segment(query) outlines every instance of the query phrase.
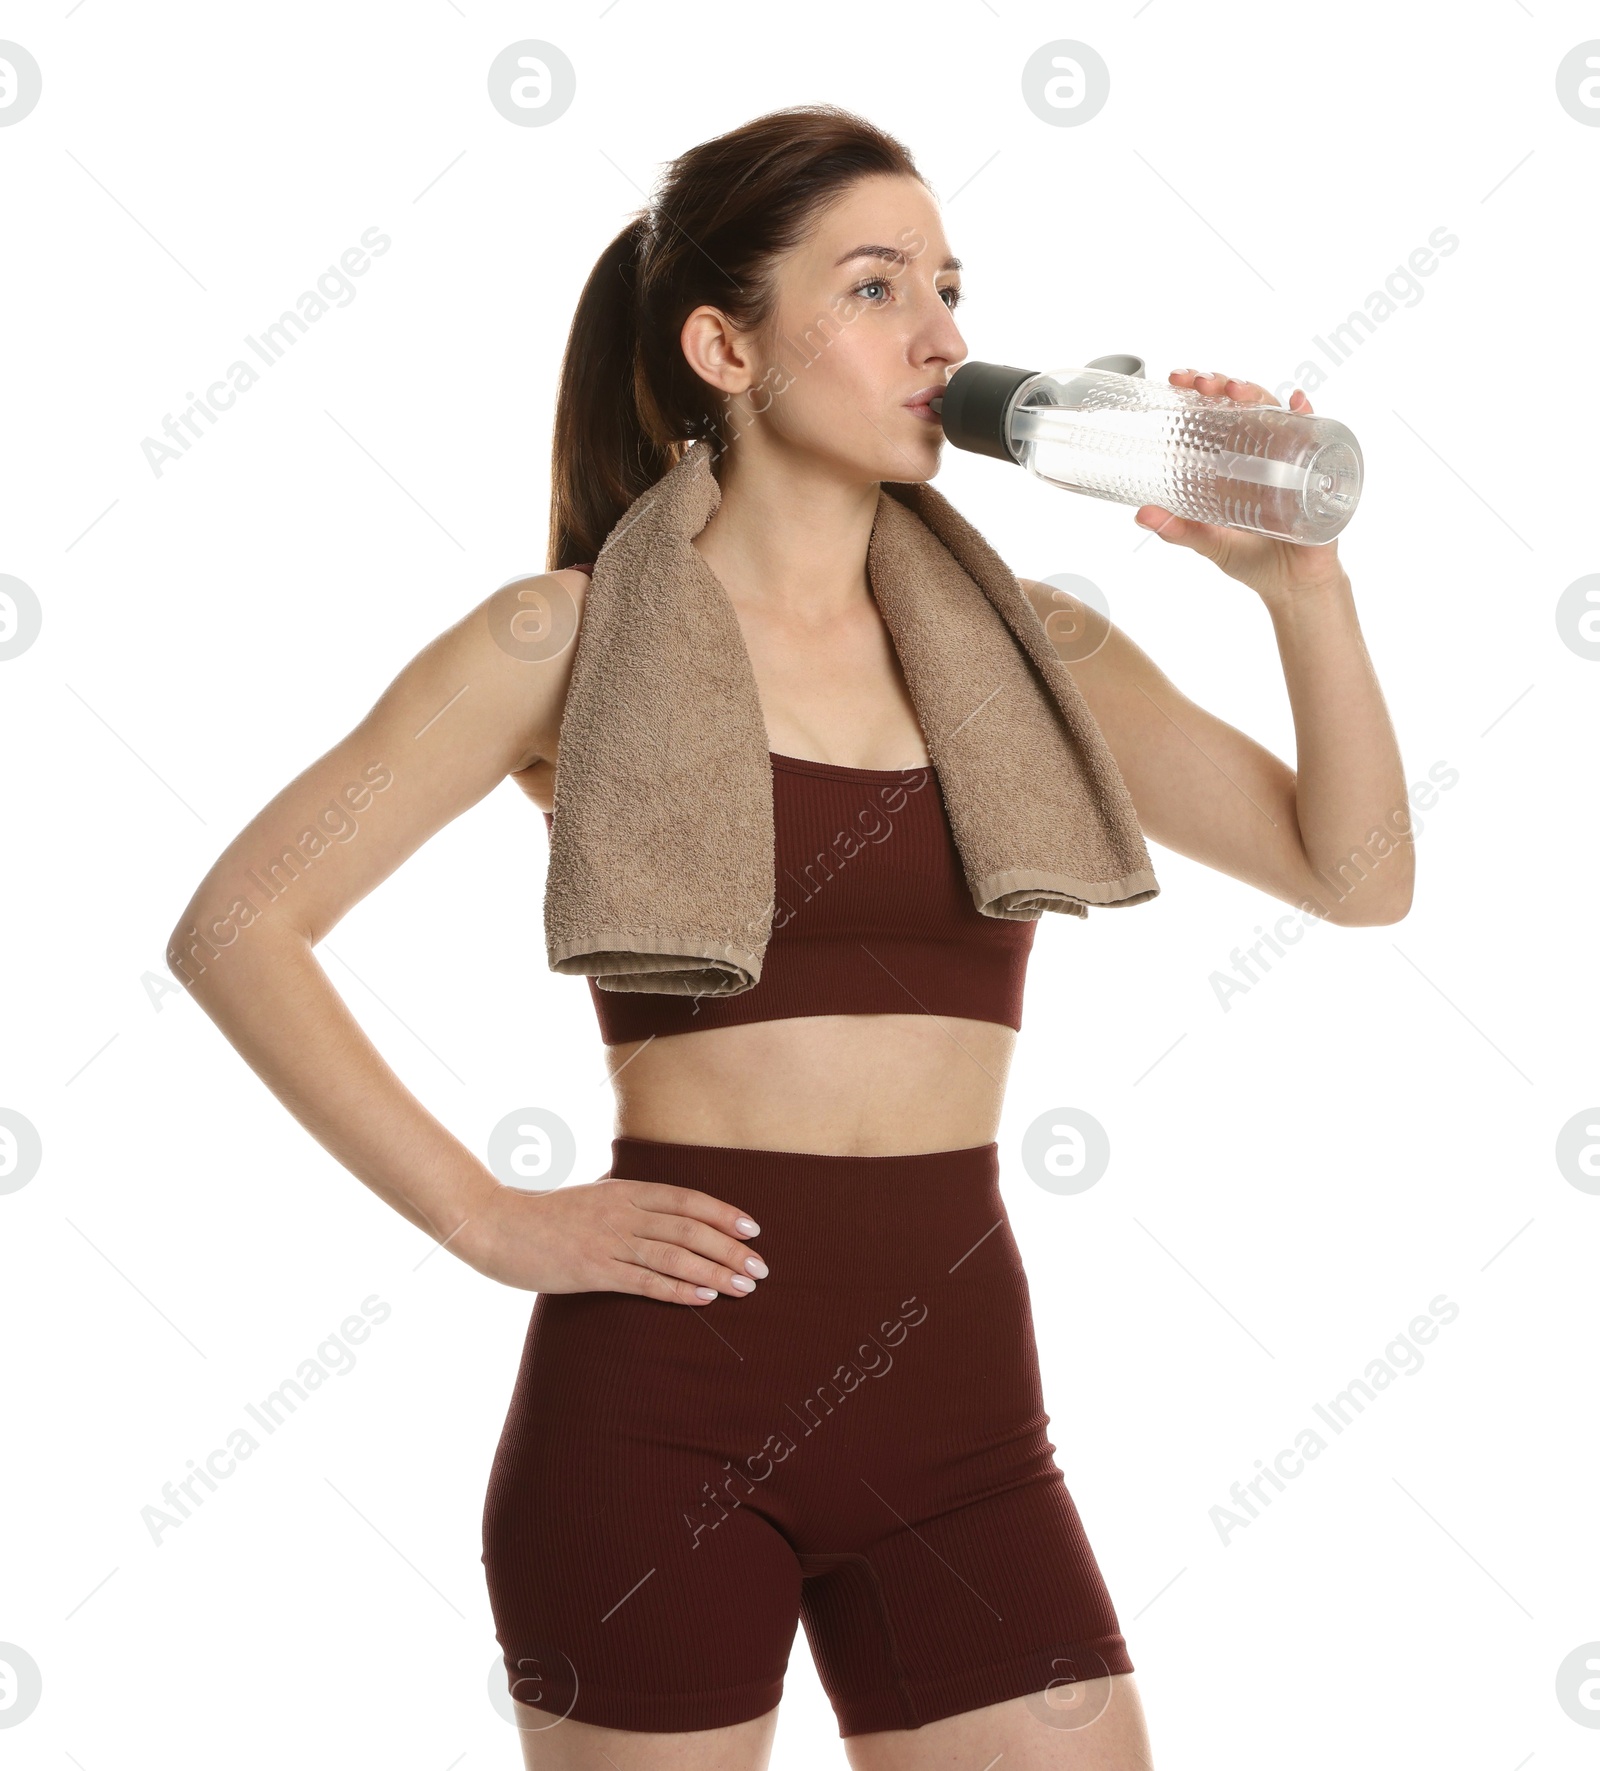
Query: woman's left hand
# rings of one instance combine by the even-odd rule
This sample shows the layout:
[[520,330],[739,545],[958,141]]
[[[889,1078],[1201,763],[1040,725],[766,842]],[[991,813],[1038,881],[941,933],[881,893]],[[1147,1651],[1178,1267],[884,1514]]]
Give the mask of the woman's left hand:
[[[1318,545],[1292,543],[1251,531],[1184,518],[1158,505],[1140,505],[1134,519],[1169,543],[1187,547],[1213,561],[1225,574],[1249,586],[1269,602],[1327,586],[1345,579],[1336,541]],[[1222,395],[1242,403],[1281,403],[1262,386],[1221,374],[1174,369],[1168,377],[1172,386],[1190,387],[1203,394]],[[1312,408],[1304,391],[1297,388],[1290,395],[1289,410],[1310,415]]]

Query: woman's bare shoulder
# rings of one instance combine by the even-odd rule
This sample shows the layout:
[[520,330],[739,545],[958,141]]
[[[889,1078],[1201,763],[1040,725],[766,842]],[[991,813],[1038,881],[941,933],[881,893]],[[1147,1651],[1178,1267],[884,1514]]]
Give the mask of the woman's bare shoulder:
[[336,842],[318,842],[315,868],[293,871],[294,891],[274,910],[314,945],[359,901],[437,831],[475,805],[509,775],[539,803],[539,770],[554,754],[587,584],[584,574],[569,570],[509,581],[436,635],[402,666],[359,722],[268,802],[224,851],[194,894],[183,921],[249,900],[262,860],[293,851],[296,833],[325,832],[332,810],[361,810],[362,841],[351,841],[355,823]]
[[508,775],[544,811],[552,808],[555,755],[575,649],[590,581],[590,573],[570,567],[508,581],[479,607],[479,631],[490,633],[496,645],[517,662],[538,666],[527,676],[530,690],[526,749]]
[[1058,657],[1068,665],[1075,681],[1093,706],[1096,695],[1131,694],[1161,678],[1153,661],[1118,626],[1096,608],[1060,587],[1021,578],[1017,579]]

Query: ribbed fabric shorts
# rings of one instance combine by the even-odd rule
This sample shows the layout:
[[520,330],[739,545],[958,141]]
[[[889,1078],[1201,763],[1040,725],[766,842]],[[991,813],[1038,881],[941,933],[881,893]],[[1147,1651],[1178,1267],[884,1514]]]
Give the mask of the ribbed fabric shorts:
[[910,1727],[1072,1681],[1134,1670],[1116,1614],[1047,1435],[1027,1281],[1000,1194],[997,1144],[910,1155],[840,1156],[622,1139],[614,1139],[611,1176],[693,1186],[741,1209],[762,1227],[749,1242],[770,1267],[752,1294],[695,1307],[611,1292],[538,1295],[486,1492],[482,1561],[512,1697],[550,1716],[643,1731],[708,1730],[761,1716],[778,1703],[798,1621],[843,1735]]

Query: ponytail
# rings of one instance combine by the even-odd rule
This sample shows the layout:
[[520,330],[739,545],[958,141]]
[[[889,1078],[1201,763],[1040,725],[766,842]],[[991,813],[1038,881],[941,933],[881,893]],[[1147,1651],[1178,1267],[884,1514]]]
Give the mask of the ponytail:
[[775,111],[697,146],[670,163],[657,202],[634,217],[602,251],[580,294],[561,364],[553,430],[548,571],[595,559],[615,524],[638,496],[680,461],[693,440],[723,441],[720,396],[687,363],[680,340],[683,323],[698,306],[716,306],[738,329],[757,333],[771,321],[776,305],[775,261],[803,242],[814,216],[859,177],[886,174],[922,178],[904,145],[864,119],[833,105],[803,105]]
[[648,240],[648,214],[643,211],[616,235],[599,257],[580,295],[560,370],[552,448],[551,517],[547,570],[593,560],[619,515],[676,461],[647,437],[640,419],[636,387],[638,266]]

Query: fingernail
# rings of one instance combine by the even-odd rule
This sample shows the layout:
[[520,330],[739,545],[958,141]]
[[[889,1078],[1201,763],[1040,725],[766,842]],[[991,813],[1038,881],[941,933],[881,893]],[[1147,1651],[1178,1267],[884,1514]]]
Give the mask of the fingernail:
[[743,1292],[753,1291],[755,1287],[755,1280],[735,1275],[731,1280],[731,1284],[737,1289]]
[[759,1225],[747,1217],[740,1216],[736,1221],[738,1229],[745,1234],[759,1234]]
[[696,1295],[705,1299],[713,1299],[719,1294],[712,1288],[700,1286],[696,1288]]
[[763,1278],[768,1276],[769,1269],[759,1256],[753,1255],[747,1257],[744,1264],[747,1270],[758,1278]]

